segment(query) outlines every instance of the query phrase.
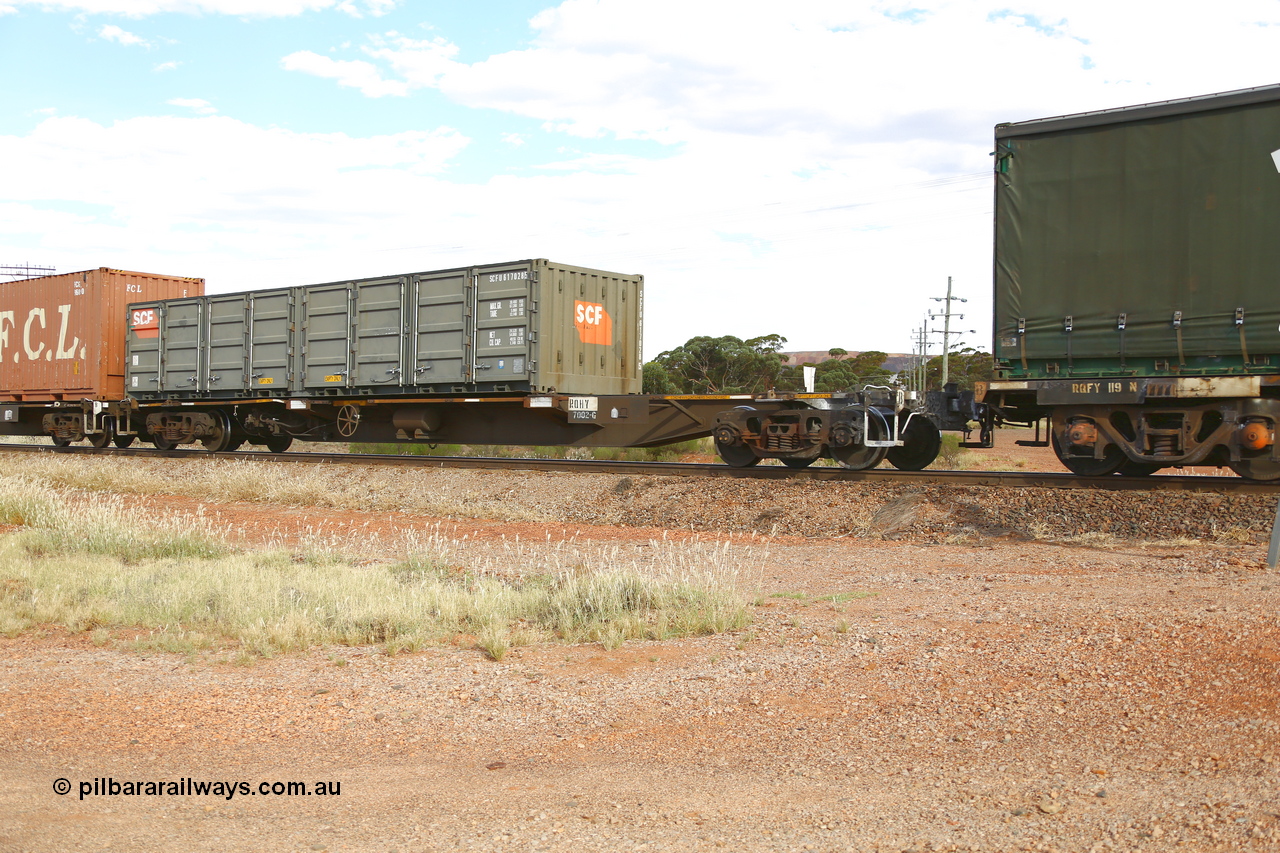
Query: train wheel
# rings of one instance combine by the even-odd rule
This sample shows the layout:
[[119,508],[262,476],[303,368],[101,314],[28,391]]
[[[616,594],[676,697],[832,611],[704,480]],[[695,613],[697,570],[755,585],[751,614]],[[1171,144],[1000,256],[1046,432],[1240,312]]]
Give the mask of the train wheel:
[[[846,446],[829,448],[831,456],[843,467],[850,470],[864,470],[876,467],[885,459],[888,451],[887,447],[871,447],[861,444],[851,444]],[[886,440],[888,433],[888,426],[882,415],[874,409],[866,409],[857,405],[854,417],[861,421],[864,410],[867,414],[867,428],[866,440],[881,441]]]
[[729,466],[743,468],[757,465],[761,458],[754,453],[751,448],[743,444],[726,444],[716,441],[715,445],[718,453],[723,461]]
[[204,448],[210,452],[223,452],[233,448],[229,447],[234,439],[233,428],[229,418],[224,411],[216,410],[210,414],[218,422],[212,435],[207,436],[201,439]]
[[93,447],[101,449],[106,447],[112,442],[115,437],[115,430],[113,420],[108,419],[103,422],[103,430],[99,433],[87,435],[89,442]]
[[124,435],[118,434],[114,436],[113,441],[114,445],[118,448],[124,449],[130,446],[134,443],[136,436],[132,434]]
[[1120,470],[1129,460],[1118,446],[1112,445],[1107,448],[1103,459],[1095,459],[1090,457],[1067,456],[1062,450],[1055,435],[1051,442],[1056,455],[1067,469],[1078,476],[1105,476],[1113,474]]
[[797,469],[803,469],[812,465],[819,457],[815,455],[807,457],[785,457],[781,459],[784,465],[790,468]]
[[1269,481],[1280,480],[1280,464],[1264,457],[1255,457],[1228,463],[1229,467],[1240,476],[1247,479],[1262,481]]
[[66,447],[73,443],[71,439],[53,435],[51,438],[53,445],[60,447]]
[[283,453],[290,447],[293,441],[292,436],[285,435],[281,436],[271,435],[264,440],[264,444],[270,452],[277,453]]
[[941,448],[941,434],[933,422],[922,416],[912,417],[902,435],[904,446],[889,448],[886,457],[892,466],[900,470],[921,471],[935,460]]
[[178,442],[173,440],[168,439],[161,435],[153,435],[150,440],[158,450],[165,451],[173,450],[178,446]]

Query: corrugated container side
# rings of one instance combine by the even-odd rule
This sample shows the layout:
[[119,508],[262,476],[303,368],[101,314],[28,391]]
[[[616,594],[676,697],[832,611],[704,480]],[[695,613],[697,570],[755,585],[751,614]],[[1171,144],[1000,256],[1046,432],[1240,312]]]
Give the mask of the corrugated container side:
[[204,280],[101,268],[92,270],[0,283],[0,400],[35,402],[84,399],[116,400],[124,398],[125,350],[127,307],[131,302],[172,298],[203,293]]
[[621,274],[537,260],[540,299],[539,304],[540,363],[537,378],[538,390],[555,389],[563,393],[602,395],[640,393],[642,384],[641,343],[640,339],[644,276]]
[[1280,93],[1260,93],[1261,102],[1237,105],[1228,99],[1204,99],[1158,112],[1136,108],[1099,116],[997,128],[994,353],[1019,373],[1025,357],[1030,374],[1041,372],[1052,361],[1065,376],[1069,354],[1077,371],[1092,358],[1096,370],[1117,369],[1122,357],[1129,372],[1157,373],[1240,371],[1247,352],[1250,368],[1280,361]]
[[300,396],[387,396],[415,394],[556,392],[585,395],[639,394],[642,383],[640,351],[643,278],[539,260],[511,262],[135,305],[135,311],[152,311],[147,324],[130,332],[130,391],[152,397],[290,393]]

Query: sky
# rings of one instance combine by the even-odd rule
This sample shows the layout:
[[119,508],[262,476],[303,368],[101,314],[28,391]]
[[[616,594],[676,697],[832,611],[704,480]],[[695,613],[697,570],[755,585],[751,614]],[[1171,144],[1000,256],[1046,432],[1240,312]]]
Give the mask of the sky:
[[934,327],[951,277],[958,344],[989,348],[991,303],[992,131],[995,124],[1280,83],[1280,0],[1179,4],[1131,0],[921,0],[914,2],[703,0],[449,0],[0,0],[0,264],[36,264],[67,272],[103,266],[204,279],[214,293],[535,258],[645,276],[645,358],[701,335],[782,335],[788,350],[912,350],[917,328]]

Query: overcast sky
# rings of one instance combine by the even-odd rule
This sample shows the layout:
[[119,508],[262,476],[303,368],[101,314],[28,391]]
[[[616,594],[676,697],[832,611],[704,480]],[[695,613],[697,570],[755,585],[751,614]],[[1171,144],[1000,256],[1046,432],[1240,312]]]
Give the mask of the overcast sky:
[[1280,0],[1180,4],[1083,0],[864,2],[713,0],[496,0],[470,3],[403,0],[0,0],[0,264],[33,263],[68,271],[104,266],[207,278],[210,293],[538,257],[646,276],[646,357],[700,334],[784,335],[790,349],[911,351],[911,335],[953,276],[967,342],[989,346],[992,125],[1280,82]]

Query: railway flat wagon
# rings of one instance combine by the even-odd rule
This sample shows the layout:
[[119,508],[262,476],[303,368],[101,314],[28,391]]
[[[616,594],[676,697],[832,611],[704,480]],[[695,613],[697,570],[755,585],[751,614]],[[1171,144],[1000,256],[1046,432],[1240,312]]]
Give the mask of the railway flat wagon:
[[[873,467],[885,458],[898,467],[921,468],[933,461],[940,444],[939,427],[954,419],[895,388],[870,388],[843,394],[645,395],[642,386],[643,277],[533,259],[224,294],[202,294],[192,284],[172,298],[141,298],[126,306],[104,298],[96,316],[112,318],[84,340],[111,351],[117,373],[102,387],[60,388],[60,399],[30,398],[33,386],[17,384],[22,398],[1,407],[0,434],[49,436],[59,446],[87,439],[97,447],[125,447],[140,438],[165,451],[196,443],[213,452],[231,451],[249,442],[279,453],[299,441],[646,447],[711,435],[723,460],[741,468],[770,458],[798,468],[827,457],[852,470]],[[73,347],[59,340],[55,354]]]
[[1226,465],[1254,479],[1280,479],[1280,453],[1275,440],[1280,403],[1280,85],[996,126],[995,174],[994,351],[997,373],[982,397],[995,418],[1024,422],[1048,416],[1051,425],[1049,441],[1068,469],[1081,474],[1149,474],[1162,467],[1204,464]]

